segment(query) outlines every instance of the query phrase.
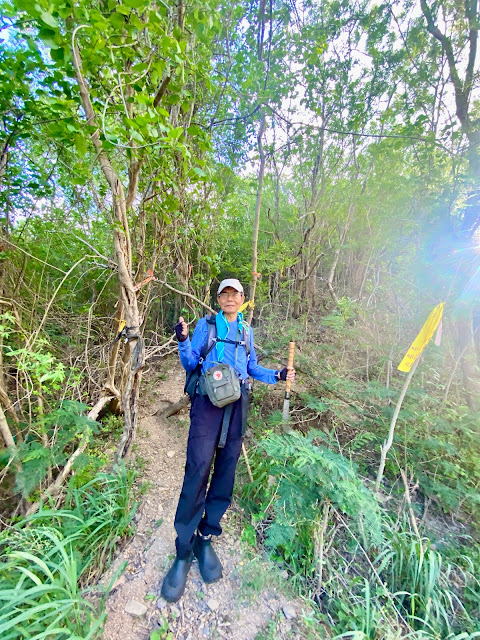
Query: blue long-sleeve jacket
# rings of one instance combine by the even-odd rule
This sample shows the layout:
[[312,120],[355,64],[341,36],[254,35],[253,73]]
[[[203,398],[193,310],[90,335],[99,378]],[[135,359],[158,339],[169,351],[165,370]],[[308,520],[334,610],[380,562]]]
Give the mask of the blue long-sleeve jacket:
[[[235,344],[224,343],[224,357],[222,362],[232,366],[241,380],[250,376],[264,383],[274,384],[278,381],[275,376],[276,371],[259,365],[257,359],[254,347],[253,330],[249,326],[247,338],[250,342],[250,356],[247,363],[246,349],[242,346],[237,347],[237,353],[235,358]],[[208,339],[208,326],[205,318],[201,318],[196,325],[192,338],[179,343],[179,355],[183,367],[188,373],[197,367],[202,349]],[[218,363],[217,349],[215,345],[202,364],[202,372]],[[237,319],[229,323],[227,338],[233,341],[242,340],[241,334],[239,338]]]

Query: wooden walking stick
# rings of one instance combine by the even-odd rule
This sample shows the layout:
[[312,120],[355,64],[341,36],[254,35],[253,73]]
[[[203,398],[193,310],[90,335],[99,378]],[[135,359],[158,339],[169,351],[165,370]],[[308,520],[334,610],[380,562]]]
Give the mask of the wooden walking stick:
[[[286,387],[283,408],[282,418],[284,423],[287,423],[289,419],[289,407],[290,397],[291,381],[287,379],[286,383]],[[290,340],[289,347],[289,351],[287,367],[293,367],[294,354],[295,348],[295,342]]]

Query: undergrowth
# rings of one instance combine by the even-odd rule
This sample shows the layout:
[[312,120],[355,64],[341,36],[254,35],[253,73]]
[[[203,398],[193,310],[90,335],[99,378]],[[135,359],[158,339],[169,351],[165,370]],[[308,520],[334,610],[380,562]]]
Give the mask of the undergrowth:
[[119,540],[129,533],[136,506],[131,504],[131,492],[134,473],[121,467],[111,474],[101,473],[80,488],[72,481],[67,489],[64,507],[60,510],[44,506],[38,512],[7,528],[0,535],[0,580],[2,587],[0,591],[0,637],[4,640],[79,639],[88,640],[98,637],[106,615],[87,599],[88,584],[97,578],[108,563]]
[[444,558],[425,537],[420,538],[410,530],[406,516],[394,520],[378,504],[373,492],[366,487],[352,464],[344,457],[327,449],[325,435],[313,430],[306,436],[296,433],[290,435],[268,434],[260,441],[254,452],[254,482],[245,485],[242,498],[253,523],[244,530],[244,538],[252,543],[261,542],[271,553],[274,559],[282,561],[288,568],[292,581],[303,595],[315,602],[318,620],[329,625],[342,637],[378,639],[383,638],[467,639],[476,637],[480,600],[479,566],[470,558],[455,562]]

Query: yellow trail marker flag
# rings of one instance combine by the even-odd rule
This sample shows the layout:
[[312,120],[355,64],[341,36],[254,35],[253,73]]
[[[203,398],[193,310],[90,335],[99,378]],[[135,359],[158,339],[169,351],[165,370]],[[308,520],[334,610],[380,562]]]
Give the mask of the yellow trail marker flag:
[[424,325],[412,344],[407,353],[398,367],[398,370],[405,372],[409,372],[412,366],[424,349],[432,337],[442,318],[445,303],[442,302],[433,309]]
[[241,312],[242,312],[248,308],[254,308],[255,304],[252,300],[250,300],[246,302],[239,308],[240,313]]

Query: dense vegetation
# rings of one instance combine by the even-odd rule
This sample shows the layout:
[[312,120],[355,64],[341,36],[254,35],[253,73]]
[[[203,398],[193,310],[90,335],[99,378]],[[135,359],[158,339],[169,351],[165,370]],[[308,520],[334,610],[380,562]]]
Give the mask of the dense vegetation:
[[[0,508],[5,529],[0,535],[0,633],[6,638],[76,637],[96,637],[103,621],[81,592],[107,564],[114,545],[130,530],[132,472],[123,467],[134,440],[143,369],[174,350],[171,327],[180,312],[192,322],[212,303],[216,283],[231,274],[250,284],[250,310],[265,357],[275,364],[284,360],[289,339],[296,339],[298,383],[292,402],[290,433],[282,424],[278,394],[256,385],[251,417],[254,480],[238,488],[250,520],[244,523],[244,540],[265,548],[286,567],[295,585],[314,606],[313,637],[454,639],[480,638],[479,538],[480,323],[480,120],[478,94],[479,0],[307,1],[256,0],[252,2],[111,0],[85,2],[1,0],[0,153]],[[405,376],[396,368],[433,307],[445,301],[441,345],[427,345],[406,395],[382,477],[377,478],[380,455]]]

